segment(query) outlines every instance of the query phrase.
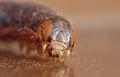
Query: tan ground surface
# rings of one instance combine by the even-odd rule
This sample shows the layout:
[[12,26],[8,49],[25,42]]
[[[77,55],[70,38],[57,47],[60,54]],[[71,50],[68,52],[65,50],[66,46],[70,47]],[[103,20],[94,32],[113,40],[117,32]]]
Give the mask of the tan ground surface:
[[25,2],[29,2],[40,3],[51,7],[59,11],[70,20],[75,24],[76,31],[77,35],[76,42],[76,46],[73,51],[72,55],[65,60],[65,63],[54,63],[41,61],[28,59],[23,59],[7,58],[3,56],[0,56],[0,77],[28,77],[26,76],[33,77],[120,77],[120,60],[119,62],[120,56],[120,4],[119,6],[120,1],[118,0],[36,0],[32,1],[26,0],[27,1],[21,0],[13,0],[11,1]]

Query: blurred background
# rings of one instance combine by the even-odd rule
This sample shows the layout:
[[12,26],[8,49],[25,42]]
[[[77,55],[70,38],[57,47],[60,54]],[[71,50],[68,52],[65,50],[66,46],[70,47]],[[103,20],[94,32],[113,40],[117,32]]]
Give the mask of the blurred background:
[[[37,73],[41,73],[41,70],[36,72],[35,69],[29,72],[33,73],[33,77],[35,75],[39,77],[47,77],[47,76],[54,77],[120,77],[120,31],[120,0],[4,0],[0,0],[0,2],[10,2],[29,3],[40,4],[45,5],[53,9],[59,14],[69,20],[73,23],[76,30],[76,45],[72,54],[69,58],[65,60],[65,67],[64,65],[56,68],[56,65],[54,68],[54,65],[50,68],[44,70],[47,70],[47,74],[46,71],[43,76]],[[12,74],[7,70],[11,75],[11,76],[16,76],[16,71],[13,71]],[[24,75],[24,74],[23,70],[21,74],[17,68],[17,74],[19,73],[20,76]],[[1,76],[4,76],[4,73],[6,73],[6,71],[2,71]],[[6,77],[9,77],[10,75],[6,75]],[[52,67],[52,72],[51,70]],[[59,72],[58,70],[59,68]]]

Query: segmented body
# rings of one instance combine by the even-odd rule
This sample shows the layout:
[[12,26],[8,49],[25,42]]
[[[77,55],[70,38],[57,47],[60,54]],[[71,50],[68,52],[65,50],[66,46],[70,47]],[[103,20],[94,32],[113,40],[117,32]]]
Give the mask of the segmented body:
[[[71,51],[74,45],[75,37],[74,29],[72,25],[71,25],[69,21],[68,21],[62,17],[58,15],[52,10],[44,6],[38,5],[27,4],[9,3],[0,3],[0,39],[1,40],[6,42],[7,41],[15,41],[15,40],[19,42],[20,46],[20,48],[21,52],[24,45],[27,47],[26,50],[26,54],[30,55],[28,54],[31,52],[33,51],[31,50],[36,50],[39,55],[43,53],[48,54],[50,53],[53,47],[51,47],[51,43],[52,41],[56,41],[55,44],[58,42],[60,43],[61,42],[65,44],[66,48],[70,50]],[[54,42],[53,43],[54,45]]]

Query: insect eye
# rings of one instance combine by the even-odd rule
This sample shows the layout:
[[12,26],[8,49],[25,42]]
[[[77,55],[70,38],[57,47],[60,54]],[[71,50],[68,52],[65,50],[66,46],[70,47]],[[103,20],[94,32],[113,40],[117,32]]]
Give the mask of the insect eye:
[[56,57],[58,58],[59,56],[57,53]]

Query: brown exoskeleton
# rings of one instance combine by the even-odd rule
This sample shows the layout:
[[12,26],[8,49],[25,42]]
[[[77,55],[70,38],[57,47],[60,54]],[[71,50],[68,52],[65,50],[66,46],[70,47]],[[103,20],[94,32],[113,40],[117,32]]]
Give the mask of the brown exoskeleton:
[[27,55],[28,55],[33,52],[37,51],[37,54],[40,55],[44,54],[48,57],[58,58],[60,59],[65,57],[63,56],[69,55],[72,50],[74,46],[75,38],[75,32],[73,27],[69,21],[58,15],[53,11],[52,10],[47,8],[47,7],[37,5],[27,4],[9,3],[0,3],[0,40],[3,42],[9,42],[16,41],[19,43],[20,47],[20,51],[23,51],[25,45],[26,46],[25,53]]

